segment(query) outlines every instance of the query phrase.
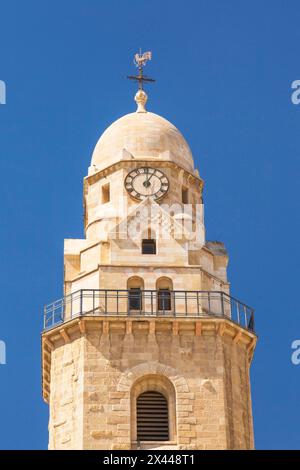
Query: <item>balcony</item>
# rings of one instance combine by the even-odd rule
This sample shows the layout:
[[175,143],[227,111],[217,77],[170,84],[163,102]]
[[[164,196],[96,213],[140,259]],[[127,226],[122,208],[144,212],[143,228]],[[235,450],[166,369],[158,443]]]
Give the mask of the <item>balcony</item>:
[[99,289],[100,290],[81,289],[63,298],[45,306],[44,311],[44,331],[80,316],[110,316],[139,318],[144,317],[209,318],[225,318],[254,333],[254,310],[250,307],[222,291],[190,291],[178,290],[174,291],[160,290],[141,290],[137,289],[125,290]]

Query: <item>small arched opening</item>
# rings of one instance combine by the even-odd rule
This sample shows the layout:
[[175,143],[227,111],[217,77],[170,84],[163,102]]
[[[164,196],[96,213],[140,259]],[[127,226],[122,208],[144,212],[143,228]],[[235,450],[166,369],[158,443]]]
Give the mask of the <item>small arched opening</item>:
[[166,277],[163,277],[158,279],[156,283],[157,297],[157,310],[161,312],[168,312],[172,310],[172,298],[171,293],[173,290],[173,283],[171,279]]
[[131,311],[142,311],[143,309],[143,299],[144,281],[143,279],[137,276],[132,276],[134,277],[129,278],[127,282],[128,298],[128,310]]

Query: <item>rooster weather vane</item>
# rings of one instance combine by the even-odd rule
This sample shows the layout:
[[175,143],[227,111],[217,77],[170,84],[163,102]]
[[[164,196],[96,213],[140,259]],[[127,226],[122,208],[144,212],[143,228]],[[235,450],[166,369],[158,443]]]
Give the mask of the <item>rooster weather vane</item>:
[[129,79],[137,81],[139,90],[143,90],[143,87],[144,83],[150,83],[155,82],[155,80],[143,74],[143,68],[146,64],[148,61],[152,59],[152,55],[151,51],[145,52],[142,55],[141,49],[140,52],[135,54],[134,59],[134,63],[136,67],[137,67],[139,72],[138,75],[128,76],[126,77]]

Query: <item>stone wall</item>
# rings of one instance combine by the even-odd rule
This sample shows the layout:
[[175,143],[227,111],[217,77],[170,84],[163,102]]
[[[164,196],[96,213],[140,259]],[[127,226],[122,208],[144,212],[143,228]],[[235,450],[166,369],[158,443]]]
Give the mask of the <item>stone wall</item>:
[[[250,391],[249,386],[249,360],[254,348],[249,348],[255,339],[253,335],[226,320],[222,321],[166,320],[132,320],[118,319],[103,320],[88,317],[80,331],[75,323],[63,334],[53,331],[48,336],[53,348],[51,355],[50,410],[51,414],[49,425],[50,438],[49,449],[127,449],[136,448],[135,412],[135,400],[139,390],[170,388],[170,441],[163,446],[161,442],[152,444],[152,448],[199,449],[248,449],[253,447],[253,438]],[[173,395],[175,403],[171,404]]]

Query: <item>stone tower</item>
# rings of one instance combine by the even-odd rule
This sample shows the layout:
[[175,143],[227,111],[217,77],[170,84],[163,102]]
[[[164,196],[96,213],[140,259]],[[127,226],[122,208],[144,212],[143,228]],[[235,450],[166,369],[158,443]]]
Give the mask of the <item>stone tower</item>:
[[50,406],[49,449],[252,449],[254,445],[249,370],[256,342],[253,311],[250,307],[230,296],[227,269],[228,256],[223,243],[205,241],[202,202],[203,181],[195,169],[191,150],[181,133],[167,120],[146,110],[147,94],[141,89],[136,93],[137,111],[119,118],[101,136],[95,148],[87,176],[84,180],[84,239],[66,239],[64,245],[64,298],[46,306],[42,338],[43,396]]

